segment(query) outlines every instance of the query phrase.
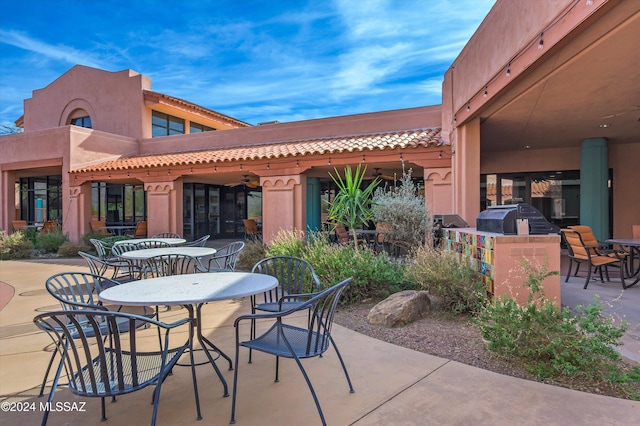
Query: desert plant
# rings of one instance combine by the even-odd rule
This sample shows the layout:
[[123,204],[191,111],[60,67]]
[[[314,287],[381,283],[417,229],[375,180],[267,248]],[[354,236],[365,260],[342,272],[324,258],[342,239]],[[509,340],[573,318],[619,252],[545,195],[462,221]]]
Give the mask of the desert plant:
[[439,248],[433,248],[429,246],[418,246],[411,253],[405,272],[407,279],[438,298],[442,304],[443,309],[456,313],[477,312],[486,304],[488,299],[486,290],[483,286],[481,276],[467,265],[459,261],[455,254]]
[[376,222],[384,223],[386,228],[391,231],[389,237],[392,243],[400,243],[412,248],[430,241],[431,237],[432,221],[426,206],[424,197],[420,195],[420,189],[411,178],[411,169],[407,172],[403,172],[399,186],[391,187],[380,187],[375,190],[373,197],[373,218]]
[[353,240],[357,249],[358,246],[357,229],[370,221],[373,216],[372,205],[372,198],[373,192],[380,182],[378,178],[374,179],[365,189],[361,189],[366,171],[366,166],[362,169],[359,163],[354,173],[349,165],[344,169],[344,180],[335,168],[335,176],[330,173],[332,179],[337,187],[338,191],[333,201],[331,202],[328,213],[328,220],[348,227],[353,236]]
[[266,251],[266,257],[277,256],[286,256],[303,257],[303,253],[306,245],[305,234],[299,230],[281,230],[275,235]]
[[533,267],[523,258],[521,264],[528,277],[524,285],[530,288],[528,302],[521,306],[513,299],[506,296],[485,307],[476,320],[489,349],[503,355],[518,358],[525,361],[528,370],[542,379],[559,375],[576,376],[606,380],[612,363],[619,360],[619,354],[615,349],[627,326],[624,322],[619,326],[602,314],[603,308],[596,297],[593,303],[585,307],[579,305],[573,312],[568,309],[563,309],[544,297],[542,282],[548,276],[557,274],[557,271],[548,272],[546,263],[537,269]]
[[236,265],[236,271],[251,271],[254,264],[266,257],[266,251],[267,247],[260,241],[247,241],[244,248],[240,253]]
[[69,241],[65,241],[59,248],[57,252],[60,256],[67,257],[73,257],[78,256],[78,252],[82,251],[86,253],[89,248],[82,243],[78,244],[73,243]]
[[63,233],[60,226],[56,226],[56,228],[49,232],[40,232],[36,237],[35,248],[39,250],[43,250],[48,253],[57,253],[58,250],[63,243],[69,240],[67,235]]
[[30,240],[26,238],[24,233],[22,231],[18,231],[8,234],[4,231],[0,231],[0,260],[17,259],[21,259],[30,257],[34,246]]

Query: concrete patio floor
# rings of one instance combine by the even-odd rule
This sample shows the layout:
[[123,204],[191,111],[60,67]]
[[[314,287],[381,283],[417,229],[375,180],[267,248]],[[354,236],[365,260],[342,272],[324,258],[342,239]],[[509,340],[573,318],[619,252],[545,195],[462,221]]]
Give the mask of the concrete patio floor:
[[[640,402],[593,395],[502,375],[382,342],[336,325],[334,335],[349,370],[356,392],[350,393],[335,352],[331,349],[324,357],[303,361],[317,392],[329,425],[511,425],[515,424],[570,425],[602,424],[613,425],[640,424]],[[38,405],[47,399],[36,397],[50,354],[50,339],[33,325],[32,320],[37,313],[60,308],[44,289],[45,278],[62,271],[88,271],[81,260],[0,261],[0,281],[9,285],[0,285],[0,301],[15,292],[6,306],[0,305],[0,403],[13,401],[34,402],[35,410],[23,412],[0,412],[0,425],[39,424],[42,414]],[[255,352],[253,364],[247,364],[247,353],[242,351],[240,362],[236,425],[308,425],[321,424],[316,409],[305,382],[293,360],[282,360],[280,382],[274,383],[274,358]],[[231,398],[222,397],[222,386],[210,366],[202,365],[197,370],[203,420],[197,422],[191,377],[189,368],[176,367],[163,385],[158,418],[158,425],[229,424]],[[60,387],[54,401],[87,402],[83,412],[52,412],[49,418],[49,425],[148,424],[151,420],[153,387],[120,397],[116,403],[107,402],[107,423],[100,422],[100,399],[75,397],[64,387]],[[589,304],[596,293],[601,294],[608,311],[631,323],[630,331],[625,337],[625,356],[640,362],[640,285],[623,291],[618,283],[591,283],[586,291],[581,289],[585,279],[573,278],[566,284],[562,278],[563,305]],[[247,300],[208,303],[203,309],[205,334],[233,358],[234,354],[233,320],[238,314],[250,312]],[[161,312],[161,320],[170,321],[186,315],[184,308]],[[234,373],[219,361],[221,368],[231,390]],[[157,343],[155,331],[150,329],[149,341]]]

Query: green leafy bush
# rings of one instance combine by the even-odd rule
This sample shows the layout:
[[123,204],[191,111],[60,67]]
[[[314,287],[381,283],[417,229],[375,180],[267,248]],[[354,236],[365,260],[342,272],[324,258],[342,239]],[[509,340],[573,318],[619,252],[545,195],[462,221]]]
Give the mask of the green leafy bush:
[[8,235],[5,231],[0,231],[0,259],[2,260],[30,258],[34,247],[33,243],[28,239],[26,238],[24,232],[18,231]]
[[266,251],[266,257],[279,256],[286,256],[303,257],[306,245],[306,238],[303,232],[298,230],[280,230],[274,237]]
[[69,241],[65,241],[59,248],[57,252],[60,256],[67,257],[74,257],[78,256],[79,251],[87,252],[89,248],[82,243],[78,244],[75,244]]
[[444,309],[455,313],[478,312],[487,302],[487,293],[483,286],[480,275],[458,260],[455,254],[439,248],[434,248],[427,246],[418,246],[411,254],[410,258],[406,265],[406,276],[408,280],[440,299]]
[[542,378],[549,378],[559,375],[592,378],[601,377],[603,381],[610,370],[608,367],[620,357],[615,349],[626,328],[626,322],[617,327],[611,319],[603,315],[603,306],[596,300],[586,307],[578,306],[573,313],[568,309],[562,309],[549,300],[544,298],[542,283],[546,277],[557,274],[557,271],[548,272],[546,264],[536,270],[524,258],[521,263],[528,277],[525,284],[530,290],[528,302],[522,307],[513,298],[505,297],[488,305],[481,311],[476,320],[489,349],[503,355],[524,360],[528,370]]
[[44,233],[42,232],[38,233],[36,237],[35,248],[39,250],[43,250],[48,253],[57,253],[61,245],[65,242],[69,240],[67,235],[63,233],[61,228],[62,227],[58,226],[52,231]]

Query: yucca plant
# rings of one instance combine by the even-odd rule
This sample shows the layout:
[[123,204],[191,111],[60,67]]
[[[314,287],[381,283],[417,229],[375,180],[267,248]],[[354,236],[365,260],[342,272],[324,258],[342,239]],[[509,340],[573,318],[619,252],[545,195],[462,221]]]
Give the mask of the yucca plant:
[[355,246],[357,249],[357,229],[371,220],[373,216],[372,203],[372,193],[381,181],[377,177],[364,189],[361,188],[366,171],[366,166],[362,169],[359,163],[354,173],[349,165],[344,169],[344,180],[335,168],[335,176],[329,173],[338,190],[336,195],[330,206],[328,213],[328,219],[338,224],[347,226],[353,235]]

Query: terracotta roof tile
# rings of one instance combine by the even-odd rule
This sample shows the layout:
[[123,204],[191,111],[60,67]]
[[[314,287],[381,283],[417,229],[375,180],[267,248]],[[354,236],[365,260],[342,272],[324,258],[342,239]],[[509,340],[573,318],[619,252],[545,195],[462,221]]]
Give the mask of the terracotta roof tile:
[[135,169],[149,167],[176,166],[267,159],[347,152],[413,148],[432,146],[439,146],[444,144],[440,136],[441,127],[397,131],[393,132],[355,135],[270,143],[194,151],[176,152],[141,156],[125,157],[74,170],[72,172],[90,172]]

